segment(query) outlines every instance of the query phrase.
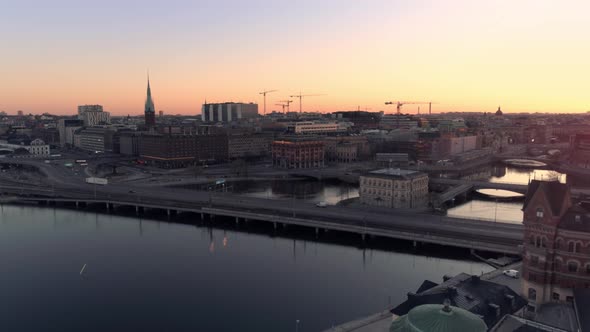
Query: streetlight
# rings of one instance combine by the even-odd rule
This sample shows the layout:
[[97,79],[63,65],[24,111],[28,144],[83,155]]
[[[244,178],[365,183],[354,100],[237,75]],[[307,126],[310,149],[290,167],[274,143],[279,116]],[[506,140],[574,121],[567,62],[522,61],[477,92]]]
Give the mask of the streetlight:
[[297,319],[296,321],[295,332],[298,332],[298,328],[300,320]]

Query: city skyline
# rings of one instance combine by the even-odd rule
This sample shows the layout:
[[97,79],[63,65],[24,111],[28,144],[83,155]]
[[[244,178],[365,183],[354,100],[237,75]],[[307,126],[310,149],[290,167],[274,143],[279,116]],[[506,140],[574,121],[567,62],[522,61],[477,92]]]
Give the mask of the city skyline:
[[[547,1],[477,3],[459,0],[442,3],[431,1],[404,2],[375,0],[364,3],[349,1],[302,2],[296,5],[262,1],[243,3],[236,1],[201,1],[197,3],[181,1],[163,4],[152,2],[117,4],[112,0],[90,6],[65,0],[47,4],[40,1],[12,2],[5,7],[0,25],[5,50],[0,68],[0,110],[14,115],[19,109],[27,113],[74,114],[77,105],[98,103],[115,116],[142,114],[145,102],[145,73],[149,67],[155,105],[168,114],[199,115],[202,102],[263,102],[260,91],[271,89],[280,90],[267,96],[268,112],[281,109],[276,102],[298,93],[324,95],[303,100],[303,111],[329,112],[359,108],[394,113],[395,107],[383,105],[385,101],[434,101],[433,112],[468,111],[493,112],[500,104],[504,112],[587,112],[590,108],[584,87],[585,80],[590,74],[590,66],[585,65],[590,55],[588,30],[590,26],[584,15],[590,6],[582,1],[572,1],[566,6]],[[418,106],[407,105],[402,111],[415,114]],[[299,109],[294,102],[291,110]]]

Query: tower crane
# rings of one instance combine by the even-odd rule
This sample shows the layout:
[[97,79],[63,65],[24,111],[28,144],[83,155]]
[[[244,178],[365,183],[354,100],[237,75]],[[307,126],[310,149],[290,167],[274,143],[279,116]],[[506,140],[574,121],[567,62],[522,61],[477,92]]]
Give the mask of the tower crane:
[[431,114],[431,105],[435,102],[409,102],[401,101],[403,102],[398,101],[398,102],[387,101],[386,103],[385,101],[385,105],[396,105],[397,126],[398,128],[399,126],[399,122],[401,114],[401,108],[403,105],[410,104],[414,104],[418,105],[427,104],[429,105],[429,114]]
[[289,97],[294,98],[299,98],[299,113],[303,112],[302,111],[302,100],[304,97],[321,96],[324,94],[312,94],[302,95],[300,91],[299,95],[292,95]]
[[289,106],[286,104],[274,104],[277,106],[281,106],[282,108],[282,113],[285,114],[285,107]]
[[[292,100],[283,100],[279,101],[281,103],[285,103],[285,105],[287,109],[287,113],[289,113],[289,105],[294,101]],[[283,109],[283,114],[284,112],[284,107]],[[278,103],[277,105],[279,105]]]
[[266,95],[269,93],[275,92],[279,90],[266,90],[259,93],[259,94],[263,95],[264,99],[264,115],[266,115]]

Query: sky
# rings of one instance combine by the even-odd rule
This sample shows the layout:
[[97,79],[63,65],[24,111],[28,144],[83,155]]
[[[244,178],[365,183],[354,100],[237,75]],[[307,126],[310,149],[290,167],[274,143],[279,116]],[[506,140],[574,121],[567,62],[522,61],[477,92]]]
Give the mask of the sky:
[[[432,112],[455,111],[495,111],[500,104],[504,112],[590,112],[590,34],[590,1],[518,0],[297,0],[190,0],[144,1],[126,0],[0,0],[0,110],[14,115],[18,110],[30,113],[74,114],[79,104],[100,104],[114,115],[138,115],[143,112],[148,69],[156,109],[169,114],[199,114],[203,102],[256,102],[263,113],[261,90],[279,90],[267,95],[267,112],[283,109],[277,103],[282,100],[294,100],[290,110],[298,110],[298,99],[289,97],[301,93],[322,95],[303,98],[303,110],[327,112],[357,109],[394,112],[395,106],[384,106],[385,101],[435,102]],[[404,113],[426,112],[428,105],[408,105],[403,108]]]

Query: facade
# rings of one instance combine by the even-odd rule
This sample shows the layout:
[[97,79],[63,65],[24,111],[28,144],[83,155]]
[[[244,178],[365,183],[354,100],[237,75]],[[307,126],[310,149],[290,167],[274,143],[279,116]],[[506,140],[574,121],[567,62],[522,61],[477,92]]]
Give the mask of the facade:
[[89,112],[103,112],[103,106],[101,105],[79,105],[78,108],[78,118],[81,119],[82,119],[84,113]]
[[285,139],[274,141],[272,144],[272,156],[273,166],[282,168],[293,169],[318,168],[324,166],[325,158],[324,142],[321,140],[313,138],[285,138]]
[[392,208],[419,208],[427,206],[428,200],[428,174],[412,170],[388,169],[390,168],[369,172],[360,177],[360,199],[362,204]]
[[78,138],[77,147],[83,150],[95,152],[114,152],[114,136],[116,131],[111,128],[105,127],[91,127],[79,130],[76,134]]
[[352,135],[348,136],[329,136],[324,138],[326,155],[327,162],[348,163],[367,159],[370,154],[370,149],[367,137],[359,135]]
[[147,93],[147,95],[144,110],[145,123],[146,127],[151,128],[155,127],[156,123],[155,118],[155,108],[154,103],[152,99],[149,78],[148,76]]
[[224,103],[203,104],[201,112],[202,112],[201,118],[203,122],[208,123],[212,122],[216,123],[221,122],[232,122],[256,118],[258,115],[258,105],[254,103],[239,103],[228,102]]
[[164,168],[176,168],[185,167],[192,165],[206,163],[213,163],[227,160],[228,156],[228,137],[224,130],[220,128],[209,126],[183,128],[182,133],[172,133],[171,129],[168,133],[144,133],[139,138],[139,156],[144,160],[156,166]]
[[450,157],[466,152],[476,149],[477,145],[477,136],[461,136],[457,137],[447,136],[443,136],[440,140],[439,152],[441,158],[445,158]]
[[580,205],[572,203],[568,185],[555,181],[541,181],[533,180],[530,184],[525,200],[523,222],[525,228],[524,235],[523,272],[523,293],[529,300],[529,311],[535,311],[539,305],[553,301],[573,301],[573,289],[590,288],[590,213]]
[[60,140],[60,144],[62,147],[67,146],[74,146],[74,132],[83,126],[83,121],[79,119],[60,119],[58,122],[58,128]]
[[409,157],[407,153],[376,153],[375,160],[376,164],[380,167],[386,167],[390,168],[395,167],[407,167],[409,164]]
[[125,132],[120,134],[119,141],[119,153],[123,155],[132,156],[139,156],[139,134],[132,132]]
[[234,135],[229,135],[228,140],[228,153],[229,159],[244,159],[262,157],[270,154],[270,148],[273,138],[271,135],[259,134],[238,134]]
[[100,125],[109,124],[110,122],[110,114],[109,112],[105,112],[99,111],[101,112],[93,111],[86,111],[80,116],[83,121],[84,126],[88,127]]
[[590,168],[590,134],[577,134],[570,137],[570,165],[583,168]]
[[[43,140],[39,139],[35,139],[27,145],[21,144],[11,144],[6,142],[0,143],[0,149],[5,150],[16,152],[18,156],[37,157],[50,157],[50,146],[46,144]],[[16,150],[24,150],[20,153]]]
[[301,121],[299,122],[295,122],[288,124],[287,129],[290,132],[296,134],[321,134],[340,133],[344,133],[348,131],[352,124],[348,122],[330,121]]

